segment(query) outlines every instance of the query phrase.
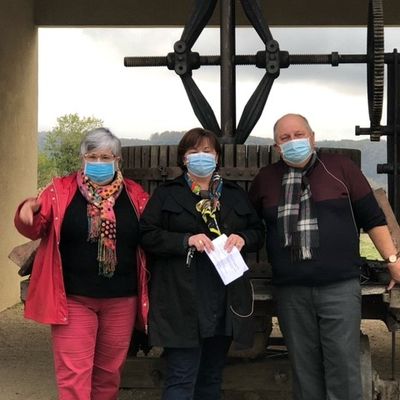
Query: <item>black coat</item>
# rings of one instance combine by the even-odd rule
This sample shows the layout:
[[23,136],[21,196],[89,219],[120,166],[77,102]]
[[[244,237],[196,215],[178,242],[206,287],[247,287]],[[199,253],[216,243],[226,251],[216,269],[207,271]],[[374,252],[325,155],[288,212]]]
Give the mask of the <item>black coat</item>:
[[[200,336],[207,337],[207,333],[200,332],[200,325],[210,332],[216,329],[216,318],[222,315],[225,320],[225,334],[233,336],[234,341],[243,345],[252,345],[253,325],[251,317],[240,317],[231,311],[232,307],[237,314],[248,315],[252,307],[252,290],[246,274],[225,287],[206,253],[195,252],[189,268],[186,264],[187,252],[184,239],[189,235],[204,233],[212,237],[195,206],[200,198],[192,193],[184,177],[180,177],[157,188],[147,205],[141,219],[141,236],[142,245],[149,254],[149,261],[151,278],[150,283],[150,306],[149,327],[150,341],[152,345],[167,347],[198,347]],[[255,251],[262,246],[264,235],[264,227],[248,199],[246,192],[235,183],[224,180],[220,201],[221,207],[218,218],[220,230],[228,236],[233,233],[238,234],[244,238],[246,243],[242,251],[247,252]],[[208,284],[201,283],[201,279],[208,279]]]

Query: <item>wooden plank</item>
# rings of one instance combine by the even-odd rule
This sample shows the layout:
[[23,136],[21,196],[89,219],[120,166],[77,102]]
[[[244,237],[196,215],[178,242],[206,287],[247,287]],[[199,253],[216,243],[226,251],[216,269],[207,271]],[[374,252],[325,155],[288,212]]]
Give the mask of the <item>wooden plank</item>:
[[278,152],[273,145],[272,147],[271,145],[270,150],[270,162],[271,164],[276,162],[279,161],[280,157],[279,153]]
[[[152,146],[142,146],[141,148],[140,167],[143,168],[150,168],[150,147]],[[150,193],[150,180],[143,179],[142,184],[142,185],[146,191]]]
[[168,166],[177,166],[177,161],[178,155],[177,157],[178,146],[176,145],[170,145],[168,148]]
[[41,240],[37,238],[37,240],[27,242],[21,245],[14,247],[8,256],[10,260],[14,262],[20,268],[18,272],[19,276],[25,276],[31,273],[33,263],[36,252]]
[[167,167],[163,170],[158,167],[154,168],[129,168],[125,169],[125,176],[136,181],[142,180],[143,182],[147,182],[156,181],[160,184],[166,180],[171,180],[182,174],[182,171],[180,167]]
[[225,144],[223,148],[223,154],[222,165],[226,167],[234,167],[235,165],[235,157],[234,155],[235,145],[231,144]]
[[134,155],[133,162],[131,162],[130,166],[132,166],[135,168],[140,168],[142,165],[142,157],[141,155],[142,151],[142,147],[137,146],[139,147],[134,147]]
[[150,167],[150,155],[151,147],[153,146],[147,146],[147,145],[141,147],[141,160],[140,165],[143,169],[144,168]]
[[129,165],[130,151],[131,147],[122,147],[121,152],[121,157],[123,165],[124,166],[125,166]]
[[240,178],[238,179],[234,178],[230,178],[236,180],[239,185],[240,186],[245,190],[247,189],[245,181],[249,182],[249,179],[240,179],[246,172],[246,148],[247,146],[240,144],[236,146],[236,152],[235,156],[236,158],[235,162],[236,170],[236,175]]
[[159,161],[159,169],[161,174],[162,180],[164,183],[167,179],[168,155],[169,150],[169,146],[167,145],[162,145],[164,146],[160,146]]
[[236,164],[235,162],[236,167],[243,168],[247,167],[246,166],[246,150],[247,146],[242,144],[238,144],[240,145],[236,145]]
[[258,158],[259,154],[258,149],[259,151],[259,147],[254,145],[251,145],[247,146],[247,166],[250,167],[259,167],[259,160]]
[[156,145],[150,147],[150,167],[155,167],[159,166],[159,158],[160,146]]
[[169,165],[168,162],[168,156],[169,146],[167,145],[162,145],[164,146],[160,146],[159,153],[159,166],[163,166],[166,167]]
[[259,147],[254,145],[250,145],[248,146],[247,147],[247,166],[250,170],[250,178],[248,182],[246,182],[246,188],[245,186],[246,191],[248,191],[252,182],[254,178],[257,174],[259,169]]
[[[150,151],[150,168],[157,168],[160,172],[159,158],[160,146],[151,146]],[[159,184],[158,182],[151,180],[149,183],[149,193],[152,194]]]
[[260,146],[259,149],[259,166],[262,167],[267,165],[270,164],[270,146]]
[[222,177],[228,179],[236,181],[239,183],[243,183],[248,182],[253,180],[258,171],[258,167],[249,168],[243,169],[245,168],[231,167],[221,167],[219,170]]
[[[243,394],[243,396],[237,397],[229,397],[224,396],[224,398],[257,399],[288,399],[291,391],[291,371],[290,364],[286,357],[272,358],[263,358],[255,359],[261,355],[258,353],[253,357],[247,357],[248,361],[246,364],[235,362],[233,358],[229,358],[223,372],[223,379],[222,388],[224,392],[235,391]],[[165,368],[166,366],[164,358],[147,358],[128,358],[125,365],[120,386],[123,388],[129,388],[142,389],[147,388],[155,390],[162,387],[165,377]],[[244,380],[243,371],[243,365],[246,365],[246,375]],[[263,351],[267,350],[264,345]]]

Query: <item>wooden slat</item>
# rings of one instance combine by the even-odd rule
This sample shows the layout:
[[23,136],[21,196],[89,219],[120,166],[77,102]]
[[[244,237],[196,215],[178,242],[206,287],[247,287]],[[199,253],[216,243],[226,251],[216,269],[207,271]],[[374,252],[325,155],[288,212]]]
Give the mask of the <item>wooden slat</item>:
[[239,178],[240,179],[234,178],[230,178],[238,181],[236,182],[245,190],[247,190],[246,183],[250,180],[248,179],[244,180],[240,178],[244,176],[246,172],[246,146],[244,145],[236,145],[236,164],[237,174]]
[[141,168],[142,164],[141,159],[142,148],[140,147],[135,147],[134,150],[134,156],[133,163],[130,164],[133,165],[134,168]]
[[236,181],[242,186],[242,183],[244,183],[252,181],[254,177],[258,172],[259,168],[257,167],[249,168],[227,167],[221,167],[220,170],[221,176],[224,178]]
[[177,154],[178,146],[174,145],[170,145],[169,147],[168,145],[168,166],[177,166]]
[[122,147],[121,151],[122,161],[124,165],[129,165],[129,155],[131,147]]
[[160,146],[151,146],[150,149],[150,167],[157,167],[159,164],[159,158]]
[[160,146],[159,151],[159,165],[165,167],[169,165],[168,162],[168,146]]
[[[143,146],[141,147],[140,160],[140,167],[146,169],[150,167],[150,146]],[[148,180],[142,179],[142,184],[144,188],[147,192],[150,192],[150,181]]]
[[247,166],[250,167],[259,167],[259,161],[258,157],[259,151],[260,148],[257,146],[247,146]]
[[[160,170],[159,160],[160,146],[151,146],[150,151],[150,168],[156,168]],[[159,183],[155,181],[151,180],[149,183],[149,193],[152,194],[157,187]]]
[[274,146],[271,146],[270,149],[270,162],[271,164],[276,162],[279,161],[280,157],[279,153],[277,151]]
[[238,144],[240,145],[236,145],[236,167],[245,168],[246,166],[246,146],[242,144]]
[[259,149],[259,166],[262,167],[267,165],[270,164],[270,146],[260,146]]
[[235,166],[234,153],[234,145],[232,144],[225,144],[223,148],[222,166],[230,167],[234,167]]
[[[146,181],[150,182],[155,181],[161,183],[167,180],[171,180],[182,174],[182,171],[180,167],[166,167],[165,170],[158,167],[156,168],[129,168],[125,169],[125,175],[131,179],[137,181],[141,180],[145,182]],[[163,173],[167,173],[164,177]]]

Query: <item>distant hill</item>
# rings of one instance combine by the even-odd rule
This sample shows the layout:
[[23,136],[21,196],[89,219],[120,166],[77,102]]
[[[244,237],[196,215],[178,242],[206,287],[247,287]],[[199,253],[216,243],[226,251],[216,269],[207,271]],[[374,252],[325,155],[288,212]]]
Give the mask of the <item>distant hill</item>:
[[161,133],[155,133],[150,136],[150,139],[145,140],[139,139],[131,139],[121,138],[121,142],[124,147],[128,146],[145,145],[173,145],[178,144],[180,140],[185,132],[184,131],[180,132],[174,131],[165,131]]
[[[343,148],[356,149],[361,150],[361,157],[362,163],[361,167],[364,173],[373,187],[387,187],[386,178],[386,174],[376,174],[376,164],[386,162],[386,141],[375,142],[371,142],[367,139],[362,140],[339,140],[341,141],[330,140],[318,141],[316,146],[321,147]],[[184,132],[170,131],[164,131],[164,132],[152,134],[149,139],[121,138],[121,142],[124,147],[129,146],[158,145],[170,145],[177,144],[183,136]],[[254,136],[250,136],[245,143],[248,145],[269,145],[273,144],[273,139]],[[38,143],[39,149],[43,149],[43,145],[47,132],[38,132]]]

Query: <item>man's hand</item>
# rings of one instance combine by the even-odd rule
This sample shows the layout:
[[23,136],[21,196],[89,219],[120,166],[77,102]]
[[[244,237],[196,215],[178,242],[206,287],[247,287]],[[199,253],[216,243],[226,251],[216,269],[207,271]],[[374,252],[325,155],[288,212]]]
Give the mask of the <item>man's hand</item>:
[[399,259],[394,263],[388,263],[388,268],[391,276],[391,280],[387,289],[390,290],[397,284],[400,284],[400,259]]

